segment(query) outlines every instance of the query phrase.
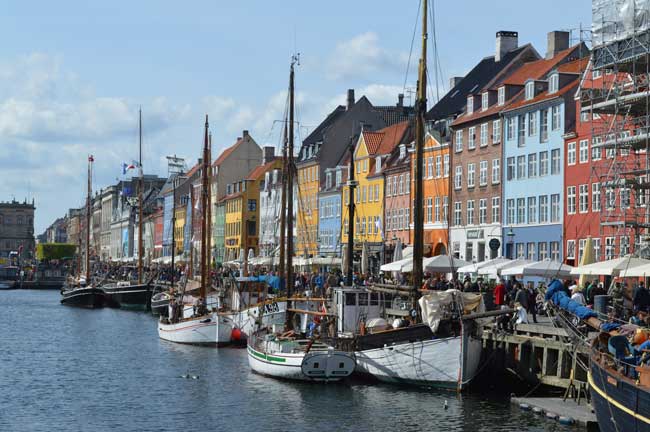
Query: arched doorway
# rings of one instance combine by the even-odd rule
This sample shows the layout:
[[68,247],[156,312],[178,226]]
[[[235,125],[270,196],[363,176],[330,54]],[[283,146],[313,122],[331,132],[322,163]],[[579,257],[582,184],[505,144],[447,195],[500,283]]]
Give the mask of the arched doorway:
[[439,243],[435,245],[433,256],[444,255],[446,255],[447,254],[447,250],[445,244],[441,243]]

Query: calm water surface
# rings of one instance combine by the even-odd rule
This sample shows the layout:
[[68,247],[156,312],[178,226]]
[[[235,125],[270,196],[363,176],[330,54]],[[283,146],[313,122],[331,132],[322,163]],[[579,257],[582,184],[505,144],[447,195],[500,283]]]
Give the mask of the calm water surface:
[[[289,430],[356,431],[567,431],[572,430],[511,407],[505,397],[490,395],[489,399],[478,391],[460,397],[453,393],[407,389],[388,385],[350,384],[325,385],[282,382],[253,374],[249,370],[245,350],[192,347],[168,343],[158,339],[155,319],[149,314],[117,310],[83,310],[60,306],[58,291],[0,291],[0,327],[2,331],[0,350],[0,431],[167,431],[184,430],[207,431],[285,431]],[[189,373],[199,375],[199,380],[182,379],[179,375]],[[444,400],[448,400],[448,410],[443,410]]]

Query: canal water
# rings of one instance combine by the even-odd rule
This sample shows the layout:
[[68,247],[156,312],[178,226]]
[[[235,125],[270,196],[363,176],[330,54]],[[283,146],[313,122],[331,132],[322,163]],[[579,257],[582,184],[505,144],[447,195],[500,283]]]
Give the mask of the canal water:
[[[0,431],[250,431],[286,431],[293,430],[330,431],[563,431],[572,430],[511,407],[505,395],[483,394],[478,390],[459,396],[454,393],[363,383],[324,385],[281,382],[249,372],[245,350],[204,348],[171,344],[158,339],[155,318],[146,313],[107,309],[99,310],[81,310],[60,305],[58,291],[0,291]],[[197,375],[198,379],[180,378],[186,373]]]

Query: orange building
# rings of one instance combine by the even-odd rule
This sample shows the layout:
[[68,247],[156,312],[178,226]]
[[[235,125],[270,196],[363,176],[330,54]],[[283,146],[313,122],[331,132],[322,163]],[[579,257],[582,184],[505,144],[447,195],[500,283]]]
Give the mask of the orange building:
[[[423,206],[424,228],[424,252],[428,257],[447,253],[449,242],[448,220],[449,212],[449,180],[450,164],[449,145],[437,137],[437,131],[426,134],[423,152]],[[415,153],[411,152],[411,180],[415,178]],[[411,219],[410,239],[412,244],[414,235],[413,226],[413,220]],[[414,180],[411,183],[411,197],[415,198]]]

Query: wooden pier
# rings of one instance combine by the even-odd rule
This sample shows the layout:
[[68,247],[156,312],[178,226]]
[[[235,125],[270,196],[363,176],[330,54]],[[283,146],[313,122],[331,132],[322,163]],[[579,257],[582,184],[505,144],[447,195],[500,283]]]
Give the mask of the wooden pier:
[[585,347],[575,345],[565,330],[554,326],[549,318],[543,316],[538,318],[539,324],[517,324],[513,332],[507,332],[497,329],[493,322],[483,327],[483,360],[488,363],[490,368],[513,373],[523,380],[533,384],[539,383],[557,388],[568,389],[575,393],[587,388],[587,381],[588,353]]

